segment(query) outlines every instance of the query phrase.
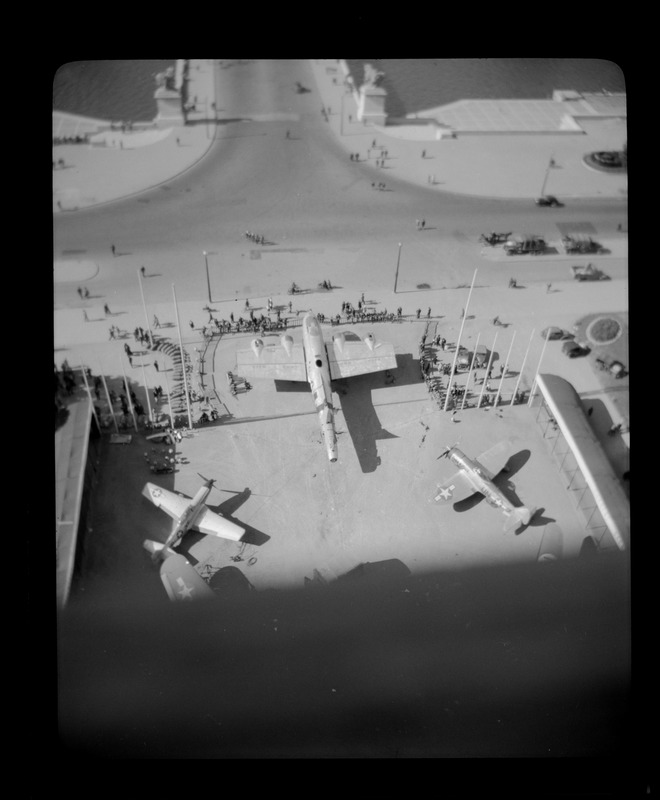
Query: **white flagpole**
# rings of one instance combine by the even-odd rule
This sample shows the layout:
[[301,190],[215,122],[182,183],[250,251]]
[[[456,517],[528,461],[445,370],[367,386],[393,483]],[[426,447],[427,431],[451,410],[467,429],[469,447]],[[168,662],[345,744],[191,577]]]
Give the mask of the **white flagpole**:
[[476,357],[478,344],[480,339],[480,333],[479,331],[477,338],[467,378],[461,406],[461,410],[463,410],[465,404],[471,377]]
[[147,404],[149,412],[149,418],[153,423],[154,419],[152,412],[149,396],[149,388],[147,384],[146,376],[144,367],[144,363],[141,364],[142,369],[145,392]]
[[530,335],[530,337],[523,361],[519,372],[518,377],[511,401],[510,405],[513,405],[517,396],[519,386],[530,348],[533,335],[536,329],[533,329]]
[[172,288],[177,322],[177,326],[180,349],[182,368],[183,372],[184,388],[186,402],[188,415],[189,428],[192,430],[193,426],[190,405],[190,401],[187,381],[185,355],[183,347],[178,309],[176,297],[175,285],[172,283]]
[[143,288],[141,276],[141,270],[137,270],[138,278],[145,317],[151,347],[153,348],[154,342],[146,306]]
[[123,361],[120,356],[120,360],[124,382],[125,387],[127,396],[127,400],[131,414],[133,419],[134,425],[136,432],[138,432],[138,427],[136,418],[130,394],[130,389],[124,368]]
[[496,332],[489,358],[488,364],[486,368],[486,374],[483,380],[481,393],[480,394],[478,403],[476,408],[480,408],[482,399],[486,386],[488,382],[488,374],[490,371],[492,361],[494,353],[494,350],[498,335],[498,332]]
[[500,395],[504,378],[506,375],[508,364],[509,359],[511,352],[512,346],[515,339],[516,332],[514,330],[513,335],[502,372],[500,379],[500,381],[493,406],[497,407],[499,402]]
[[543,358],[549,337],[550,333],[550,328],[548,328],[542,350],[537,367],[528,402],[530,405],[536,389],[537,380]]
[[101,371],[101,379],[103,383],[106,398],[114,424],[116,432],[119,433],[119,431],[117,423],[113,405],[110,397],[107,385],[103,371]]
[[169,387],[169,384],[167,376],[167,371],[164,369],[163,374],[165,378],[169,409],[170,411],[170,425],[173,429],[174,425],[174,416],[172,407],[171,398]]
[[447,410],[452,384],[455,372],[457,358],[459,353],[460,343],[465,322],[467,318],[470,300],[476,277],[477,270],[475,269],[466,304],[464,311],[455,352],[445,400],[443,411]]
[[97,424],[98,429],[100,434],[101,430],[102,431],[101,427],[100,422],[96,413],[90,387],[89,386],[87,379],[85,368],[81,362],[80,367],[82,372],[83,378],[90,402],[92,408],[92,412]]

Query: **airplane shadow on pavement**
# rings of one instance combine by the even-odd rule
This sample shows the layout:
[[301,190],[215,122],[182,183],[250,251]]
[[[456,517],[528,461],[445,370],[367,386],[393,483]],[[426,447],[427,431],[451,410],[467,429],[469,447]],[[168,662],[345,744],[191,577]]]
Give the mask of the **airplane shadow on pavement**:
[[383,373],[372,373],[351,378],[350,381],[341,380],[336,382],[337,390],[341,397],[341,409],[348,433],[352,440],[362,471],[366,473],[375,471],[381,462],[376,443],[380,439],[399,438],[384,429],[379,420],[373,404],[372,391],[383,387]]

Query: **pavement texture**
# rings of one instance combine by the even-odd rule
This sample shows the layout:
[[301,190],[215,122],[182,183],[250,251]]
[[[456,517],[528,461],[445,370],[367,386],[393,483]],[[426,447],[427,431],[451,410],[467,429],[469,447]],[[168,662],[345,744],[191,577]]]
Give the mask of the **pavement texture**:
[[[528,388],[544,349],[540,329],[553,324],[569,329],[586,314],[610,312],[627,322],[627,241],[623,233],[605,240],[606,254],[597,258],[612,280],[576,285],[558,249],[539,262],[503,258],[502,251],[454,237],[425,241],[422,234],[404,248],[404,263],[392,288],[394,252],[375,241],[372,250],[346,247],[331,256],[321,248],[285,246],[268,251],[239,242],[226,247],[245,251],[223,270],[223,296],[213,302],[187,297],[178,304],[184,346],[194,366],[193,377],[223,415],[219,423],[190,431],[176,448],[179,461],[175,474],[156,476],[164,485],[192,497],[199,485],[198,473],[214,477],[231,498],[217,494],[218,508],[249,529],[250,537],[242,544],[189,536],[186,550],[202,572],[238,564],[255,589],[301,584],[317,570],[328,582],[361,563],[399,559],[413,572],[446,567],[537,560],[546,525],[557,525],[563,533],[564,556],[577,555],[584,535],[584,520],[551,455],[533,409],[522,406],[464,411],[452,424],[429,393],[419,371],[419,340],[432,330],[456,343],[475,265],[479,270],[461,340],[468,348],[480,341],[496,352],[495,371],[507,357],[515,373],[525,367],[521,388]],[[418,138],[418,128],[364,128],[336,61],[312,61],[319,116],[348,158],[356,153],[384,183],[435,192],[533,200],[544,189],[560,198],[620,200],[627,195],[627,177],[596,172],[581,161],[588,151],[622,148],[626,129],[617,120],[587,124],[584,134],[468,136],[429,142]],[[402,322],[352,326],[360,336],[370,331],[395,345],[400,365],[395,385],[385,385],[382,376],[365,376],[338,388],[340,459],[329,470],[309,393],[266,381],[234,397],[227,390],[226,371],[235,371],[235,349],[253,338],[248,333],[217,337],[209,344],[201,333],[210,316],[247,315],[241,300],[250,296],[253,312],[267,314],[266,297],[292,321],[310,308],[329,317],[348,299],[357,304],[359,287],[366,289],[366,305],[380,311],[404,306]],[[254,109],[237,96],[215,110],[220,129],[208,114],[212,102],[231,91],[232,62],[190,61],[191,93],[200,109],[186,126],[160,131],[113,132],[105,146],[57,145],[52,158],[65,164],[53,172],[53,211],[57,216],[97,208],[143,193],[201,166],[216,136],[234,136],[236,119],[294,128],[301,112],[267,104]],[[82,309],[75,301],[75,284],[102,280],[108,266],[96,257],[60,252],[55,261],[55,355],[109,376],[118,392],[125,363],[122,345],[128,341],[136,354],[128,376],[144,406],[153,387],[175,379],[175,365],[165,348],[154,351],[133,344],[133,328],[146,325],[140,301],[103,308],[103,283]],[[153,571],[140,546],[144,537],[164,539],[168,520],[141,498],[135,484],[153,478],[144,463],[145,432],[127,431],[134,436],[129,448],[104,443],[104,466],[97,497],[99,549],[88,551],[88,587],[96,580],[113,585]],[[429,502],[438,481],[447,476],[437,453],[455,442],[475,457],[501,438],[513,439],[518,461],[511,489],[521,501],[544,509],[521,536],[503,532],[500,515],[483,502],[461,513]],[[543,370],[565,376],[594,407],[592,420],[620,475],[627,469],[627,438],[610,439],[604,434],[614,421],[628,422],[621,381],[614,388],[583,359],[567,360],[559,342],[550,342],[543,354]],[[150,293],[148,325],[156,314],[161,326],[153,331],[162,344],[178,345],[177,321],[169,290],[156,266],[148,263],[141,285]],[[309,274],[335,277],[343,289],[326,292],[310,286]],[[302,296],[288,297],[283,275],[308,288]],[[259,129],[249,125],[255,148],[264,146]],[[108,341],[108,326],[118,326],[120,339]],[[505,323],[500,329],[491,324],[494,308]],[[506,288],[509,276],[517,277],[520,290]],[[118,509],[115,498],[137,496]],[[138,514],[142,524],[138,531],[130,522]],[[509,394],[516,377],[504,379]],[[121,258],[112,265],[121,277]]]

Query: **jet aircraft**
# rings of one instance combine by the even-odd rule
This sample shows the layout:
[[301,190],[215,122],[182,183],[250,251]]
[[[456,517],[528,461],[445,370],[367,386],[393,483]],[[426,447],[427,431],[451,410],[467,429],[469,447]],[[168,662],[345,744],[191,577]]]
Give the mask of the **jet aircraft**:
[[207,535],[211,535],[236,541],[240,540],[245,532],[243,528],[215,513],[206,506],[205,502],[215,481],[200,475],[205,482],[192,499],[186,498],[152,483],[146,483],[141,493],[155,505],[167,513],[175,522],[172,530],[165,543],[166,548],[177,547],[187,530],[194,530]]
[[484,495],[488,504],[501,510],[507,518],[504,526],[505,530],[515,529],[528,524],[537,509],[524,506],[515,507],[493,482],[494,477],[502,471],[510,455],[510,446],[508,442],[501,442],[482,454],[476,459],[471,459],[455,446],[449,447],[437,458],[447,457],[458,467],[458,471],[448,480],[438,486],[434,501],[439,502],[458,502],[478,492]]
[[214,592],[188,560],[183,555],[176,553],[164,544],[145,539],[144,546],[155,558],[160,560],[160,577],[170,600],[177,601],[194,600],[215,597]]
[[315,314],[311,312],[305,315],[302,324],[302,344],[295,344],[291,335],[282,334],[278,345],[264,345],[263,339],[257,338],[252,341],[250,349],[237,349],[237,369],[243,376],[255,378],[270,378],[291,381],[307,381],[311,388],[328,457],[331,462],[337,461],[337,449],[331,381],[363,374],[397,368],[393,345],[376,341],[371,333],[359,341],[349,339],[344,332],[334,335],[330,346],[326,345],[320,325]]

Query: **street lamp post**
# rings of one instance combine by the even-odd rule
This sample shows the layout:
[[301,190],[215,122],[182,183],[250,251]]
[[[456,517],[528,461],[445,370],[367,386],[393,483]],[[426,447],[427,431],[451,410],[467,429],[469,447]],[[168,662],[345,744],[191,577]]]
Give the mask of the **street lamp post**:
[[207,280],[208,300],[209,304],[213,303],[212,302],[211,295],[211,290],[209,273],[208,260],[208,255],[207,251],[203,251],[204,259],[205,259],[206,275]]
[[141,270],[145,268],[140,268],[142,269],[137,270],[138,280],[140,288],[141,296],[145,317],[151,347],[153,348],[154,342],[146,306],[142,282],[142,274]]
[[545,172],[545,175],[541,190],[540,196],[543,197],[545,192],[545,189],[550,170],[554,165],[554,158],[552,155],[549,160],[548,165]]
[[398,242],[398,250],[396,270],[395,274],[394,291],[395,295],[397,292],[397,286],[399,269],[400,261],[400,257],[402,244]]

